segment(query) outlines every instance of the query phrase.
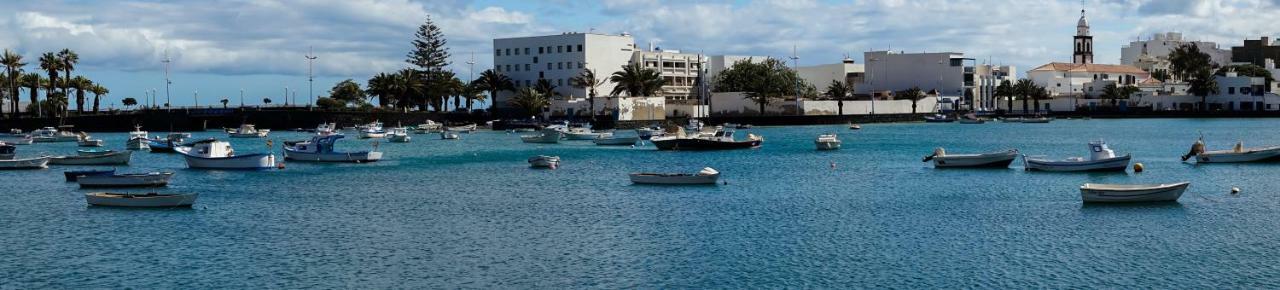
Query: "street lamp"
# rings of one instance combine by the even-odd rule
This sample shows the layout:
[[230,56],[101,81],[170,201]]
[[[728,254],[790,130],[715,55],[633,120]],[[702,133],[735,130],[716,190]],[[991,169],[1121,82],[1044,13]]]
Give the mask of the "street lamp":
[[309,103],[307,107],[310,110],[314,102],[313,85],[313,61],[319,58],[313,54],[313,50],[309,46],[309,52],[305,57],[308,61],[308,71],[309,93]]

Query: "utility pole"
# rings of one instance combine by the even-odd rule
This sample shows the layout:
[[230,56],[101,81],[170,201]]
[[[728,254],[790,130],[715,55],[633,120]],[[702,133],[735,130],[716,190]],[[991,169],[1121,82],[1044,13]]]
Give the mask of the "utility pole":
[[795,84],[795,94],[797,105],[800,103],[801,94],[800,81],[798,66],[798,61],[799,57],[798,57],[795,44],[793,46],[793,55],[790,57],[793,62],[793,69],[795,73],[796,77]]
[[[465,63],[469,65],[469,77],[467,85],[471,86],[474,79],[474,63],[475,65],[474,56],[474,52],[471,52],[469,60]],[[470,102],[470,98],[475,96],[465,96],[468,98],[468,102]],[[468,106],[468,113],[470,113],[470,106]],[[594,112],[592,112],[592,113],[594,117]]]
[[308,66],[309,98],[309,102],[308,107],[309,111],[312,107],[312,104],[314,104],[313,83],[313,61],[319,58],[313,54],[313,48],[309,47],[309,52],[305,57],[308,61]]
[[243,108],[244,106],[244,88],[240,89],[240,107]]
[[284,96],[283,101],[285,102],[283,106],[286,107],[288,106],[289,102],[289,90],[288,86],[285,86],[284,91]]
[[170,77],[169,71],[169,67],[171,60],[168,55],[167,49],[166,48],[164,58],[162,61],[165,65],[165,70],[166,92],[166,111],[169,111],[171,107],[170,96],[170,86],[172,83]]
[[198,90],[196,91],[194,91],[194,98],[193,96],[194,102],[194,106],[197,108],[199,108],[198,97]]

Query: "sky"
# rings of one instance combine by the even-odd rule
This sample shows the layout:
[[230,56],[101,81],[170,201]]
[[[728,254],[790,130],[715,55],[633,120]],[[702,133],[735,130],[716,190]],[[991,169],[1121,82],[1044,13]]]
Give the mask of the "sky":
[[[984,63],[1016,65],[1021,72],[1052,61],[1069,62],[1076,22],[1085,8],[1094,36],[1097,63],[1118,63],[1122,45],[1157,32],[1176,31],[1193,40],[1215,41],[1224,48],[1266,35],[1275,39],[1280,27],[1280,0],[978,0],[877,0],[855,1],[792,0],[733,1],[595,0],[175,0],[171,1],[7,0],[0,3],[0,47],[23,54],[33,72],[39,54],[69,48],[81,56],[76,72],[111,89],[106,103],[119,107],[121,98],[133,97],[147,103],[146,93],[155,90],[158,105],[166,100],[164,56],[171,58],[169,100],[176,106],[215,104],[224,97],[237,106],[243,91],[245,105],[261,104],[266,96],[276,105],[285,102],[286,91],[293,92],[291,100],[307,104],[309,95],[325,95],[336,82],[350,78],[363,83],[377,72],[390,72],[408,66],[404,61],[416,28],[429,17],[443,28],[452,54],[450,69],[465,79],[492,66],[492,39],[568,32],[631,33],[642,48],[651,43],[660,48],[717,54],[788,57],[795,46],[801,66],[836,63],[847,55],[862,63],[862,52],[876,50],[916,52],[961,52]],[[314,54],[314,85],[309,90],[307,54]]]

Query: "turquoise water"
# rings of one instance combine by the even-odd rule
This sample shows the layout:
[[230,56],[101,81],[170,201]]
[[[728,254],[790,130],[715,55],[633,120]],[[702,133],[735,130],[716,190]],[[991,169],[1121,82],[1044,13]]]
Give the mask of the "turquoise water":
[[[1280,288],[1280,218],[1280,164],[1194,165],[1177,159],[1203,131],[1210,149],[1224,149],[1241,139],[1249,146],[1280,144],[1279,120],[1059,120],[1049,124],[867,124],[862,131],[847,131],[841,126],[770,127],[747,130],[767,138],[761,149],[713,152],[659,152],[649,146],[604,148],[581,141],[555,145],[523,145],[515,134],[480,131],[453,142],[418,134],[411,144],[379,144],[389,160],[370,164],[313,164],[290,162],[285,170],[253,171],[189,170],[178,155],[137,152],[126,171],[166,170],[178,172],[167,191],[201,193],[194,209],[137,210],[87,207],[78,187],[62,181],[62,165],[39,171],[0,171],[0,245],[0,288],[260,288],[264,287],[389,288],[625,288],[838,288],[855,287],[1040,288],[1044,287],[1241,288]],[[937,170],[919,160],[940,145],[955,153],[1017,148],[1026,154],[1059,157],[1086,155],[1087,141],[1100,138],[1147,166],[1146,173],[1068,174],[1021,171],[1020,161],[1004,170]],[[1081,205],[1077,187],[1086,182],[1157,183],[1191,180],[1191,187],[1178,203],[1122,206]],[[726,185],[703,187],[632,186],[624,175],[636,171],[696,171],[707,165],[721,170]],[[19,155],[74,153],[74,143],[21,145]],[[564,161],[558,170],[529,170],[524,159],[537,154],[560,155]],[[813,150],[812,138],[829,131],[840,133],[845,149],[823,152]],[[235,139],[237,152],[263,150],[262,140]],[[94,134],[114,147],[123,147],[124,134]],[[274,132],[272,139],[303,139],[304,133]],[[345,140],[344,149],[368,148],[368,141]],[[221,137],[216,131],[195,135]]]

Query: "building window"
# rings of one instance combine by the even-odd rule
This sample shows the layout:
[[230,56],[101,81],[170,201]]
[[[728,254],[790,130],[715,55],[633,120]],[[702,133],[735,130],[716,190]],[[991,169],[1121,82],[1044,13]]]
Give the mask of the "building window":
[[520,49],[518,48],[517,47],[514,51],[514,55],[520,55]]
[[524,86],[527,87],[531,86],[531,81],[529,80],[524,80]]
[[524,64],[524,70],[527,71],[531,70],[530,65],[531,64]]
[[538,77],[539,79],[544,78],[544,72],[542,72],[540,71],[538,75]]
[[585,68],[584,67],[584,63],[580,62],[578,64],[578,68],[581,69]]
[[526,47],[527,48],[522,48],[524,49],[524,53],[525,55],[529,55],[530,53],[530,49]]
[[563,46],[556,46],[556,49],[557,53],[563,53]]
[[533,57],[533,63],[536,63],[534,64],[538,63],[538,57],[534,56],[536,57]]
[[1234,95],[1235,93],[1235,87],[1229,87],[1228,90],[1228,94]]
[[563,62],[559,62],[558,64],[557,62],[557,69],[564,69],[564,64]]
[[564,84],[564,79],[557,79],[558,86],[563,86]]
[[539,47],[538,50],[538,54],[542,54],[544,53],[544,49],[543,47]]
[[502,66],[498,65],[496,65],[494,69],[498,72],[502,72],[503,70],[502,71]]
[[553,69],[553,63],[547,63],[547,69],[549,70]]
[[577,50],[578,52],[582,52],[584,51],[583,49],[583,45],[579,44],[578,46],[577,44]]
[[511,48],[510,50],[509,48],[504,50],[504,55],[511,55]]

